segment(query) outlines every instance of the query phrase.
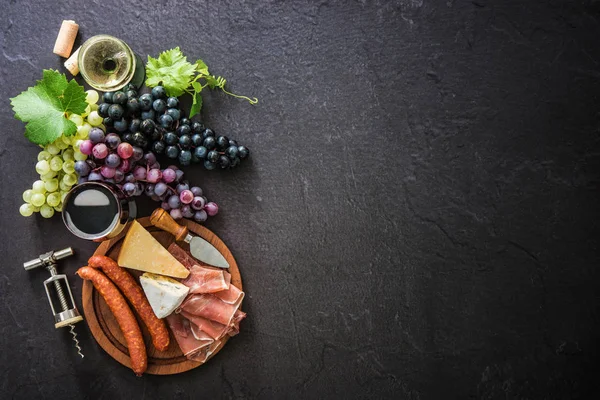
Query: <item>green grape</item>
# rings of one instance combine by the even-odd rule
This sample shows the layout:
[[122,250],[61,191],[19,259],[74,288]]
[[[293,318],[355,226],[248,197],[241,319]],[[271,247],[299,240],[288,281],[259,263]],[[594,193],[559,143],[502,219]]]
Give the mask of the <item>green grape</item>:
[[81,115],[82,117],[86,117],[90,114],[91,110],[91,109],[90,105],[88,105],[85,110]]
[[74,123],[75,123],[76,126],[79,126],[83,125],[83,119],[80,115],[76,114],[71,114],[68,119]]
[[31,198],[34,192],[30,189],[28,189],[24,191],[22,196],[23,200],[27,203],[29,203],[31,202]]
[[68,191],[70,190],[72,185],[67,184],[64,179],[67,175],[66,174],[60,182],[59,185],[59,189],[62,191]]
[[46,146],[46,151],[50,153],[52,155],[57,155],[60,151],[56,144],[52,143]]
[[74,166],[75,162],[71,160],[70,160],[63,162],[63,171],[68,174],[73,174],[74,172]]
[[99,95],[97,91],[91,89],[86,91],[86,99],[87,103],[92,104],[93,104],[97,103],[99,99]]
[[74,137],[75,136],[61,136],[60,140],[66,144],[68,149],[68,146],[70,146]]
[[74,160],[74,151],[71,147],[70,149],[65,149],[67,150],[63,151],[62,156],[63,161],[70,161]]
[[40,213],[43,218],[51,218],[54,214],[54,209],[50,206],[46,204],[45,204],[40,207]]
[[106,128],[104,124],[100,124],[99,126],[98,124],[98,129],[99,127],[102,131],[106,132]]
[[103,118],[98,115],[97,111],[93,111],[91,112],[90,112],[87,118],[87,122],[92,126],[97,126],[103,123]]
[[64,142],[62,138],[57,139],[54,143],[59,149],[59,150],[63,150],[69,147],[70,144],[70,138],[66,138],[69,142],[67,143]]
[[62,204],[58,204],[60,205],[54,207],[54,210],[57,212],[62,212]]
[[35,213],[39,212],[40,211],[40,207],[34,206],[33,205],[33,209]]
[[37,180],[33,183],[32,187],[32,191],[35,193],[39,193],[44,194],[46,191],[44,182],[41,180]]
[[78,141],[77,139],[73,145],[73,148],[78,149],[80,148],[80,146],[84,141],[80,139],[78,139]]
[[61,201],[61,196],[59,192],[54,192],[52,193],[51,193],[47,196],[46,201],[47,204],[52,207],[55,207],[59,205]]
[[45,182],[45,187],[48,193],[49,192],[54,192],[58,189],[59,183],[58,179],[51,179]]
[[87,139],[90,131],[91,129],[91,125],[87,122],[82,125],[77,127],[77,133],[76,135],[77,139]]
[[43,175],[49,172],[50,170],[50,166],[47,160],[42,160],[37,162],[35,168],[37,173],[41,175]]
[[54,171],[60,171],[62,168],[63,162],[60,156],[54,156],[50,161],[50,168]]
[[52,154],[45,150],[43,150],[38,153],[37,161],[45,160],[47,161],[50,160],[52,158]]
[[57,172],[55,171],[50,170],[49,172],[45,174],[40,176],[40,177],[44,182],[49,180],[57,176]]
[[33,206],[40,207],[45,203],[46,199],[46,197],[41,193],[34,193],[31,198],[31,203]]
[[88,156],[84,154],[77,150],[75,150],[74,153],[74,159],[77,161],[83,161],[87,159],[88,157]]
[[21,215],[27,217],[32,215],[34,211],[34,206],[30,205],[32,204],[25,203],[20,206],[19,211]]
[[69,173],[65,175],[62,180],[67,185],[72,186],[77,183],[77,176],[74,174],[69,174]]
[[91,110],[92,111],[97,111],[98,109],[98,104],[91,104],[89,105]]

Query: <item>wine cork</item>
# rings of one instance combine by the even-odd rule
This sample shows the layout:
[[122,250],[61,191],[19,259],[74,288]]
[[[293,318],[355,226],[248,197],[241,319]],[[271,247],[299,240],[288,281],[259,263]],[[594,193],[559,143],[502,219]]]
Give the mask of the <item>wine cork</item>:
[[79,75],[78,56],[79,52],[81,48],[81,46],[65,61],[64,65],[67,70],[74,76]]
[[77,34],[79,26],[74,21],[70,20],[63,20],[58,36],[55,43],[53,53],[65,58],[69,58]]

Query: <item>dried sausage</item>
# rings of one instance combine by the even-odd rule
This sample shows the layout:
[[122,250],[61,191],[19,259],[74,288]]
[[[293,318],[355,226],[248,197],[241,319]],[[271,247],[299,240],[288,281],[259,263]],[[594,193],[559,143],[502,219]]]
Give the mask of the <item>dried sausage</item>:
[[168,330],[164,321],[155,315],[141,287],[132,276],[131,274],[121,267],[111,258],[104,256],[92,256],[88,261],[89,266],[95,268],[99,268],[118,286],[140,316],[142,320],[147,327],[151,335],[153,344],[159,351],[164,351],[168,348],[170,339]]
[[101,294],[117,321],[126,341],[130,356],[132,369],[137,376],[141,376],[147,368],[147,355],[142,333],[135,317],[124,298],[115,285],[101,272],[93,268],[85,266],[79,269],[76,273],[83,279],[90,280],[96,289]]

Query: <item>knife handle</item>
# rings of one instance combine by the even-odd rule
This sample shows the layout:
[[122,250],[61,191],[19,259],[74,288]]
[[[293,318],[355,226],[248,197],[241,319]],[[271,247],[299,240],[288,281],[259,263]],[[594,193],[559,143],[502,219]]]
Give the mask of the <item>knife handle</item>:
[[183,241],[188,234],[188,228],[179,224],[170,216],[168,212],[161,208],[156,208],[150,217],[151,224],[175,236],[176,241]]

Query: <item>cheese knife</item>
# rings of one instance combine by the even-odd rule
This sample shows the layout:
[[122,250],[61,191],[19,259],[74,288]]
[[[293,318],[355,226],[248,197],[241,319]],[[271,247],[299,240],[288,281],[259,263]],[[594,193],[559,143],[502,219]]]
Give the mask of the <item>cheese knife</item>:
[[229,264],[221,253],[210,243],[199,236],[190,235],[188,228],[179,224],[162,208],[157,208],[150,217],[151,224],[175,236],[176,241],[182,241],[190,244],[190,251],[193,257],[209,265],[221,268],[229,268]]

